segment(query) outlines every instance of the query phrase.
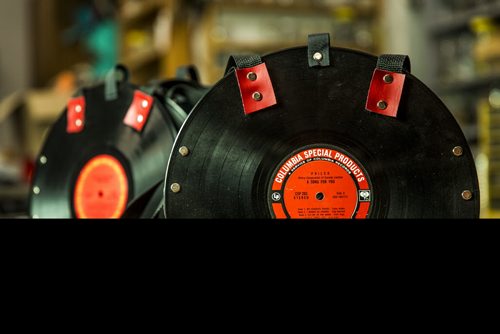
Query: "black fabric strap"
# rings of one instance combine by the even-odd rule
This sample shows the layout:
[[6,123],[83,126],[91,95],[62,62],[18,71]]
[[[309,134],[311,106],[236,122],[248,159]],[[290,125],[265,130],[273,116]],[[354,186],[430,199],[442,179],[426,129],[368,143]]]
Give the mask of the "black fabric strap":
[[179,130],[183,125],[188,116],[188,113],[180,106],[173,100],[170,98],[166,97],[165,99],[165,103],[170,115],[173,119],[174,123]]
[[236,68],[239,69],[247,68],[251,68],[256,66],[262,64],[263,62],[260,56],[256,55],[238,55],[234,56],[231,56],[228,63],[225,74],[229,73]]
[[321,34],[315,34],[309,35],[308,42],[308,59],[310,67],[326,67],[330,66],[330,34],[326,33]]
[[129,72],[127,68],[123,65],[118,65],[107,73],[105,80],[105,97],[106,101],[112,101],[118,99],[118,82],[128,81],[129,77]]
[[384,54],[379,57],[377,65],[377,68],[383,70],[390,72],[401,73],[405,72],[411,73],[411,63],[410,58],[406,55],[394,55]]
[[193,65],[190,65],[186,66],[182,66],[177,68],[176,73],[176,78],[182,80],[186,80],[198,83],[200,83],[199,76],[197,68]]

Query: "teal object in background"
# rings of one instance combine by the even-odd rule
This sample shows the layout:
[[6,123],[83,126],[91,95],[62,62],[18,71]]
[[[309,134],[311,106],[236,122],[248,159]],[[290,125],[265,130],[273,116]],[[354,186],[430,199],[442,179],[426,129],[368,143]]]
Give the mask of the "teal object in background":
[[94,58],[93,68],[94,74],[97,78],[102,78],[118,63],[118,26],[116,22],[112,20],[105,20],[95,25],[93,29],[89,33],[89,34],[85,39],[85,44],[87,48],[92,54]]
[[73,14],[73,23],[71,27],[65,31],[63,37],[65,42],[69,44],[81,42],[91,56],[92,76],[96,79],[101,79],[117,64],[119,56],[119,28],[115,18],[113,6],[111,6],[105,10],[98,11],[99,7],[92,1],[87,1],[90,3],[78,7]]

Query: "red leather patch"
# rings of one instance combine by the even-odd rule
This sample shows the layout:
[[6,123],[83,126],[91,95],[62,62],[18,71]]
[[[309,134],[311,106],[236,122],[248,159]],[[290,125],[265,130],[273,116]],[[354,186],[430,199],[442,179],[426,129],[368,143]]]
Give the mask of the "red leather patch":
[[251,68],[236,69],[236,73],[237,77],[243,104],[244,111],[246,115],[254,113],[277,104],[277,102],[272,83],[265,63]]
[[125,125],[129,126],[139,132],[142,132],[146,124],[150,114],[154,102],[154,98],[138,90],[135,92],[133,101],[130,107],[124,120]]
[[403,91],[406,76],[405,74],[389,72],[378,69],[375,69],[370,87],[366,105],[366,109],[372,112],[382,115],[397,118],[399,107]]
[[72,134],[78,133],[82,132],[85,126],[85,108],[86,104],[84,96],[80,97],[74,98],[69,101],[67,108],[67,133]]

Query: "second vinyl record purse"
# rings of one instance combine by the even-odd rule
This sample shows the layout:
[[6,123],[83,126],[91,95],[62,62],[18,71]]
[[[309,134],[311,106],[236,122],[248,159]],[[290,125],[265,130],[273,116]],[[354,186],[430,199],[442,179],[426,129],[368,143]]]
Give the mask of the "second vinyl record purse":
[[[51,129],[38,159],[32,183],[32,191],[30,201],[30,213],[33,218],[121,218],[126,214],[131,217],[141,217],[149,208],[149,194],[163,183],[166,165],[178,132],[190,110],[207,89],[191,78],[161,81],[148,86],[140,87],[128,81],[128,70],[120,65],[110,72],[105,82],[81,89],[69,103],[63,114]],[[131,211],[127,211],[130,205],[140,200],[144,203]]]

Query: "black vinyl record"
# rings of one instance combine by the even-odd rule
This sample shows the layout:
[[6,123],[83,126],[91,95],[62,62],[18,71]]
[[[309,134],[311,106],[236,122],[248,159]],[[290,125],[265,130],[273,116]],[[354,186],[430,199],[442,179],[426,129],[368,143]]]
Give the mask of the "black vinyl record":
[[[109,100],[108,82],[92,87],[82,89],[79,95],[85,103],[85,119],[84,129],[78,133],[68,133],[68,108],[51,129],[37,162],[32,184],[32,192],[30,200],[30,215],[35,218],[120,218],[125,214],[127,207],[149,193],[160,182],[164,181],[165,169],[179,128],[189,112],[178,108],[172,112],[165,105],[163,99],[153,87],[138,87],[126,81],[116,81],[115,91],[116,97]],[[139,119],[145,125],[140,131],[124,122],[139,92],[144,93],[145,89],[152,103],[148,118]],[[145,203],[138,211],[151,205]],[[143,101],[143,108],[151,105]],[[136,217],[142,213],[127,214]]]
[[237,77],[234,72],[229,73],[199,102],[186,121],[177,138],[168,167],[165,184],[165,218],[265,219],[270,218],[478,218],[480,209],[478,180],[473,156],[463,133],[451,113],[435,94],[413,75],[406,73],[406,80],[397,118],[383,116],[366,110],[365,105],[373,73],[377,65],[377,57],[359,52],[340,48],[329,48],[331,67],[310,67],[308,49],[301,47],[268,55],[262,58],[267,67],[276,95],[277,105],[249,115],[244,113]]

